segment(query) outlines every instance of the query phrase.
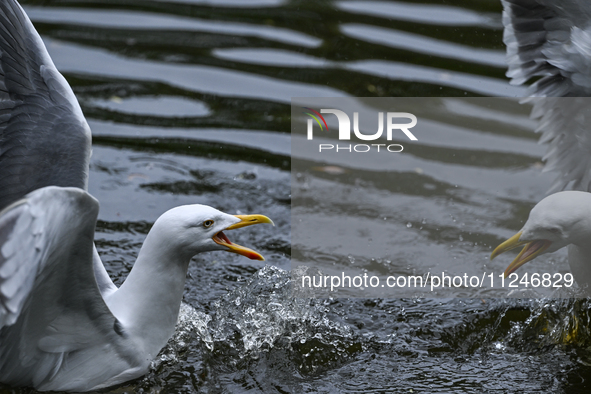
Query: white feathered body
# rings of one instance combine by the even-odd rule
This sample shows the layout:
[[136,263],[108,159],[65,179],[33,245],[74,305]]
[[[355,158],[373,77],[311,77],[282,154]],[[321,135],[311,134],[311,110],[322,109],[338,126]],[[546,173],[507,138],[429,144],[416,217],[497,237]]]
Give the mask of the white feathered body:
[[[154,224],[147,236],[132,270],[120,288],[105,285],[102,291],[97,282],[96,265],[100,264],[93,241],[99,203],[85,191],[75,188],[46,187],[33,192],[0,213],[0,382],[16,386],[30,386],[42,390],[88,391],[121,383],[145,374],[151,363],[174,333],[181,303],[188,266],[192,256],[201,252],[229,249],[212,240],[219,232],[240,222],[240,218],[203,205],[188,205],[174,208],[164,213]],[[255,220],[243,225],[254,224]]]

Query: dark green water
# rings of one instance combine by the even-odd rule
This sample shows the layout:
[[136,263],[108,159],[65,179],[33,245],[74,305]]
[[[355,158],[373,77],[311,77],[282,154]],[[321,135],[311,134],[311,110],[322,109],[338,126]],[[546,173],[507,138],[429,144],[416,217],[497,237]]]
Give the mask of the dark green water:
[[[232,240],[258,249],[277,270],[224,252],[198,256],[189,271],[184,301],[196,310],[155,369],[145,378],[106,392],[221,393],[374,393],[591,392],[591,362],[588,303],[584,301],[457,299],[374,299],[294,300],[289,293],[290,243],[290,98],[314,96],[421,97],[520,96],[525,90],[507,84],[499,0],[390,2],[386,1],[175,0],[28,0],[23,3],[55,62],[73,88],[92,129],[94,141],[89,190],[102,203],[96,241],[108,269],[119,285],[126,276],[151,224],[164,211],[176,205],[201,202],[231,213],[261,213],[271,217],[277,226],[234,232]],[[419,203],[420,210],[402,210],[393,216],[410,241],[401,243],[400,260],[444,254],[466,261],[484,261],[491,247],[519,229],[528,212],[550,186],[553,177],[539,172],[543,150],[524,109],[517,114],[524,126],[508,135],[494,129],[443,132],[410,151],[405,166],[392,173],[397,187],[368,187],[368,197],[391,193],[404,204]],[[540,265],[564,266],[563,253],[540,260]],[[454,101],[448,98],[449,117],[439,119],[442,125],[453,125]],[[509,261],[495,262],[501,270]]]

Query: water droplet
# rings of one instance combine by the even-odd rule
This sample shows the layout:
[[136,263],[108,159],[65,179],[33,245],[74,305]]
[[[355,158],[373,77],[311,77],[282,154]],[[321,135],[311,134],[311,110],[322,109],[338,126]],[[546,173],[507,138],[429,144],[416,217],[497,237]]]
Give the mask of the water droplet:
[[406,227],[408,228],[412,228],[412,223],[411,222],[407,222]]

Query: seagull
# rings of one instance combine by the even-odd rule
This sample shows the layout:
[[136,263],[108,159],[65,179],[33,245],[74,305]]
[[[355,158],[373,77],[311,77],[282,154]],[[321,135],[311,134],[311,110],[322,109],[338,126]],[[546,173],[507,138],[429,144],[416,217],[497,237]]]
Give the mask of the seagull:
[[544,170],[559,173],[549,192],[554,192],[569,189],[591,191],[591,134],[587,126],[591,123],[589,108],[589,101],[586,97],[591,96],[591,9],[587,2],[579,0],[502,0],[504,32],[503,39],[507,47],[508,76],[515,86],[534,80],[527,90],[527,96],[536,96],[525,100],[533,103],[532,118],[539,120],[537,131],[542,134],[539,142],[548,144],[547,154],[542,158],[545,162]]
[[504,272],[505,278],[518,268],[542,254],[551,253],[568,246],[568,257],[570,268],[574,278],[581,287],[588,287],[591,281],[591,193],[579,191],[563,191],[548,196],[535,205],[522,229],[516,234],[495,248],[491,255],[491,260],[497,256],[509,250],[519,247],[525,246]]
[[524,101],[533,103],[532,118],[540,120],[536,131],[541,133],[540,143],[548,143],[548,150],[543,158],[545,162],[544,171],[551,171],[559,173],[549,191],[550,195],[539,202],[532,210],[522,230],[498,246],[491,254],[491,259],[508,250],[525,245],[521,252],[506,269],[504,275],[508,276],[522,265],[542,254],[552,252],[568,246],[569,265],[576,282],[583,288],[591,286],[591,247],[588,242],[591,238],[591,174],[591,134],[589,128],[591,121],[591,107],[587,96],[591,96],[591,10],[586,2],[579,0],[501,0],[503,5],[504,42],[507,47],[508,76],[513,84],[520,85],[534,79],[527,92],[530,97]]
[[0,0],[0,382],[14,386],[27,386],[43,391],[89,391],[111,386],[142,376],[174,332],[179,312],[186,275],[191,258],[198,253],[218,250],[236,253],[251,259],[265,260],[258,252],[231,242],[224,232],[252,225],[273,222],[262,215],[230,215],[204,205],[186,205],[171,209],[158,218],[148,234],[129,275],[119,289],[114,285],[101,261],[93,242],[99,202],[87,192],[91,137],[90,130],[71,88],[52,62],[41,39],[23,10],[15,0]]

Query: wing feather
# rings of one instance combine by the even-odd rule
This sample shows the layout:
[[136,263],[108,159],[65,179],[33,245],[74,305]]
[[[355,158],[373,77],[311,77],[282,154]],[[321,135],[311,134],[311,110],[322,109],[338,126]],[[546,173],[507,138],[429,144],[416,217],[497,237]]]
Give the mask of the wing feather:
[[545,163],[544,171],[558,172],[557,177],[549,192],[571,189],[591,191],[591,134],[589,128],[591,121],[589,99],[582,98],[591,96],[591,9],[586,2],[571,0],[555,1],[551,0],[502,0],[503,5],[504,41],[507,46],[508,77],[512,78],[511,84],[523,84],[533,79],[527,95],[546,98],[541,100],[531,99],[523,101],[533,101],[532,118],[540,120],[536,132],[541,133],[540,142],[548,144],[548,149],[543,159]]
[[[22,200],[5,209],[0,216],[0,382],[16,385],[26,385],[44,389],[63,390],[88,368],[83,361],[92,361],[93,366],[105,371],[105,377],[99,373],[87,382],[90,389],[113,375],[112,370],[121,371],[137,366],[132,345],[114,331],[115,318],[105,304],[95,280],[93,264],[94,252],[93,238],[99,203],[83,190],[75,188],[46,187],[29,194]],[[62,378],[53,380],[59,374]]]
[[0,4],[0,209],[34,190],[51,185],[86,189],[87,183],[91,136],[89,127],[69,85],[53,64],[40,37],[16,0],[2,0]]
[[591,10],[583,2],[571,0],[558,1],[548,0],[502,0],[504,8],[503,14],[504,34],[503,39],[507,47],[508,76],[512,79],[511,83],[518,85],[526,82],[533,78],[541,77],[530,86],[527,94],[535,96],[589,96],[591,92],[591,76],[590,72],[591,60],[590,44],[591,32]]

